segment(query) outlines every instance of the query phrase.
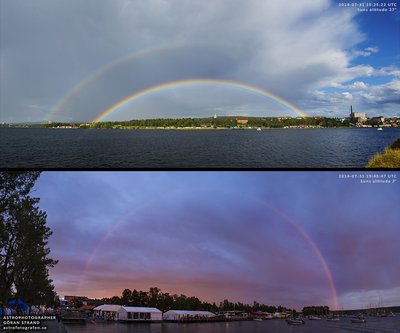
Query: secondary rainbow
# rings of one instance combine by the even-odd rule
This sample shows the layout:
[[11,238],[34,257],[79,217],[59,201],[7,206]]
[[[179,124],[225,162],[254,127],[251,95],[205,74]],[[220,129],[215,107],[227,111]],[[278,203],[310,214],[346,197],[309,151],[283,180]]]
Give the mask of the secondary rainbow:
[[194,86],[209,85],[230,87],[240,89],[261,95],[270,98],[294,111],[297,114],[302,117],[309,117],[306,113],[288,101],[277,95],[254,85],[237,81],[217,79],[186,79],[182,80],[166,82],[148,87],[144,89],[137,91],[114,104],[91,121],[94,122],[99,122],[112,113],[122,107],[142,97],[150,95],[157,92],[188,86]]
[[156,47],[152,47],[146,48],[136,52],[134,52],[111,63],[107,65],[103,66],[74,85],[66,95],[64,95],[52,109],[45,119],[46,120],[52,120],[61,110],[65,108],[68,103],[84,89],[92,84],[106,74],[119,67],[131,61],[142,59],[150,55],[159,53],[165,50],[177,48],[186,46],[183,44],[171,44],[167,45],[163,45]]
[[213,43],[195,42],[187,43],[179,42],[181,43],[164,44],[152,47],[145,48],[131,53],[114,61],[113,62],[101,67],[75,84],[57,103],[51,110],[44,120],[49,121],[56,120],[54,118],[82,91],[98,80],[114,70],[129,63],[144,59],[148,57],[158,55],[168,51],[174,51],[199,47],[224,48],[228,48],[233,49],[238,47],[227,43]]

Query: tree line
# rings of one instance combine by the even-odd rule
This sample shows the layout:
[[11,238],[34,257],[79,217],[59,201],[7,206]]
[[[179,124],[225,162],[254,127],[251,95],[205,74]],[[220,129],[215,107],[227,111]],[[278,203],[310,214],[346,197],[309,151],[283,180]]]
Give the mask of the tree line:
[[330,314],[330,310],[328,306],[307,306],[309,307],[304,307],[302,311],[303,315],[307,316],[310,315],[328,315]]
[[255,302],[251,305],[238,302],[234,303],[226,299],[219,303],[219,304],[201,301],[200,299],[194,296],[188,296],[181,294],[180,295],[167,293],[162,292],[158,287],[151,287],[148,292],[128,289],[123,290],[122,295],[102,299],[102,301],[113,304],[117,304],[126,306],[149,307],[155,307],[159,309],[163,312],[167,311],[171,309],[178,310],[198,310],[214,312],[214,313],[224,311],[241,311],[249,313],[259,311],[263,311],[272,313],[277,312],[288,311],[292,312],[293,311],[282,306],[273,306],[262,304]]
[[[312,117],[300,117],[296,118],[288,117],[242,117],[224,116],[226,117],[192,118],[179,118],[175,119],[171,118],[141,119],[122,121],[104,122],[90,123],[78,123],[74,124],[68,123],[55,123],[42,125],[45,127],[52,127],[73,125],[82,128],[146,128],[144,127],[165,128],[173,127],[180,128],[188,127],[211,128],[232,128],[237,127],[246,128],[251,127],[274,128],[282,128],[292,126],[330,127],[344,127],[349,126],[349,122],[338,118]],[[237,119],[245,119],[249,122],[245,124],[238,124]]]

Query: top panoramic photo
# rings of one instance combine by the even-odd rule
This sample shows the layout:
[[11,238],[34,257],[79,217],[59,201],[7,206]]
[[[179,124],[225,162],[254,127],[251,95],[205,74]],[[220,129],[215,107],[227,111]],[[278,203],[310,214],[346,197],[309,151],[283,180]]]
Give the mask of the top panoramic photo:
[[398,1],[274,0],[215,0],[211,1],[157,0],[0,0],[0,168],[9,169],[331,169],[400,168],[400,7]]

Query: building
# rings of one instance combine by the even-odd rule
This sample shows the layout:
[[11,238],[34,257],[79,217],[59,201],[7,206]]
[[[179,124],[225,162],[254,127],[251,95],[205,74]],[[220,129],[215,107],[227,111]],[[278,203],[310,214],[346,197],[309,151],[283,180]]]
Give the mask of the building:
[[87,305],[88,297],[84,296],[65,296],[64,299],[67,303],[65,304],[70,307],[74,307],[83,305]]
[[385,120],[384,116],[376,116],[378,117],[374,117],[370,119],[372,122],[375,122],[383,124],[385,121]]
[[[233,320],[249,318],[249,313],[246,313],[242,311],[228,310],[230,311],[226,311],[222,312],[222,315],[227,319]],[[221,316],[221,313],[220,314]]]
[[130,321],[162,321],[162,313],[159,309],[155,308],[145,307],[133,307],[123,306],[118,310],[118,314],[119,320]]
[[239,125],[243,125],[248,124],[248,119],[237,119],[237,124]]
[[123,307],[120,305],[108,304],[104,304],[99,306],[98,306],[93,309],[94,313],[97,318],[101,318],[105,320],[118,320],[119,318],[119,309]]
[[352,105],[350,108],[350,121],[357,123],[361,123],[365,122],[368,118],[366,113],[358,112],[353,112]]
[[85,305],[81,306],[78,310],[82,311],[89,316],[91,316],[94,312],[94,308],[97,306],[93,305]]
[[163,319],[167,321],[169,320],[172,321],[180,320],[197,319],[206,319],[210,318],[215,317],[215,314],[208,311],[200,311],[180,310],[169,310],[163,314]]

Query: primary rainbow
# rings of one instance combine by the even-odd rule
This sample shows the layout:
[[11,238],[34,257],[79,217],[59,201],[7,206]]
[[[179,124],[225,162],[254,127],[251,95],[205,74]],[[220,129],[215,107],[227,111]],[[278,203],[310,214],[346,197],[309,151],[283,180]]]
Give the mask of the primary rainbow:
[[[320,249],[310,236],[300,224],[298,223],[279,208],[260,198],[246,195],[248,198],[252,197],[253,201],[262,207],[272,211],[283,219],[283,221],[289,225],[308,245],[320,263],[327,280],[330,289],[332,300],[331,298],[332,305],[335,310],[339,310],[341,307],[337,290],[333,276],[328,264],[323,254]],[[125,223],[127,223],[127,216],[133,216],[139,212],[150,208],[155,201],[151,200],[132,210],[129,210],[121,216],[117,218],[116,222],[108,229],[90,253],[78,282],[75,292],[82,292],[83,286],[92,263],[98,255],[103,247],[105,242],[111,238],[115,231]],[[219,191],[224,192],[224,190],[213,188],[212,192]],[[178,193],[182,190],[174,190]],[[227,192],[230,194],[233,192]]]
[[302,117],[308,117],[308,115],[291,103],[279,96],[254,85],[237,81],[218,79],[185,79],[187,80],[182,80],[167,82],[148,87],[142,90],[135,92],[116,103],[104,111],[91,122],[98,122],[113,112],[127,104],[140,98],[154,93],[184,86],[211,85],[231,87],[240,89],[262,95],[272,99],[289,108]]

